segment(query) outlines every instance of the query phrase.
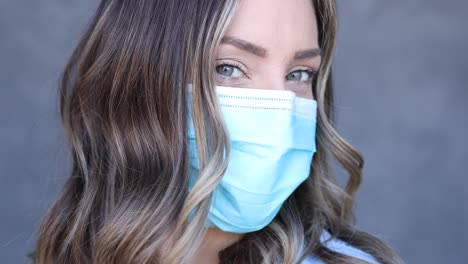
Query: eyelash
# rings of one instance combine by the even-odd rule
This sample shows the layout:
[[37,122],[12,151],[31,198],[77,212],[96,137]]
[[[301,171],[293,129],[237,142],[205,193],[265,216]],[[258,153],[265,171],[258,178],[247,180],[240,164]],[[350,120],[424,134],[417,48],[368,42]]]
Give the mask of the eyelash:
[[[242,65],[238,63],[232,62],[224,62],[219,64],[218,64],[214,67],[223,66],[228,66],[237,68],[238,70],[242,72],[242,74],[248,77],[249,79],[249,74],[248,74],[242,69]],[[307,80],[302,82],[308,83],[312,82],[312,81],[315,77],[317,75],[318,71],[314,70],[296,70],[292,72],[294,72],[298,71],[305,72],[308,74],[309,74],[310,78]],[[236,81],[241,77],[230,77],[219,74],[219,76],[223,79],[230,79],[234,81]]]
[[[234,62],[225,62],[218,64],[214,67],[225,66],[229,66],[234,67],[238,69],[242,72],[243,75],[247,76],[247,78],[250,78],[249,74],[248,74],[242,69],[242,65],[238,63]],[[219,76],[223,79],[230,79],[234,81],[236,81],[241,77],[230,77],[219,74]]]

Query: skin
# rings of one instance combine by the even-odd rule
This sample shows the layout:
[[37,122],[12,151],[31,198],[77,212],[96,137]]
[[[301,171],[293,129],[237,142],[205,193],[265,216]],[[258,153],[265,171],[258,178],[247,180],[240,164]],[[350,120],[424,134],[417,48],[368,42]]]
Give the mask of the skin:
[[[216,80],[218,85],[237,87],[243,87],[263,89],[282,89],[294,91],[299,97],[313,98],[311,89],[312,73],[318,70],[321,60],[318,39],[317,23],[313,6],[310,0],[291,0],[286,2],[279,0],[250,0],[241,2],[216,54]],[[258,51],[256,55],[240,48],[239,42],[245,41],[263,48],[262,52]],[[296,51],[303,58],[294,59]]]
[[[240,2],[238,8],[216,53],[216,71],[215,75],[217,85],[244,88],[270,89],[289,90],[295,92],[297,96],[306,98],[314,99],[311,88],[313,73],[318,70],[321,60],[318,38],[318,32],[314,8],[310,0],[290,0],[286,2],[282,0],[245,0]],[[202,242],[191,263],[219,263],[218,253],[242,238],[243,234],[225,232],[217,228],[209,228]]]

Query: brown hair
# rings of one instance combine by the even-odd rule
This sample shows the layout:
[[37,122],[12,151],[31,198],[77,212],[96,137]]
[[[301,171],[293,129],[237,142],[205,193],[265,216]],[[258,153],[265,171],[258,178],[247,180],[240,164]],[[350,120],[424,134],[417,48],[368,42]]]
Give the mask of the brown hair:
[[[227,159],[223,159],[223,151],[229,154],[229,136],[225,127],[214,90],[214,54],[234,12],[238,1],[230,0],[102,0],[91,23],[77,45],[62,75],[60,94],[60,115],[72,155],[72,170],[62,192],[44,218],[33,257],[35,263],[186,263],[199,245],[205,231],[203,224],[209,209],[211,197],[227,166]],[[337,31],[335,0],[313,0],[319,28],[319,42],[323,51],[322,64],[312,87],[318,102],[317,150],[313,160],[309,178],[289,197],[276,217],[269,225],[260,231],[249,233],[240,241],[220,252],[220,258],[223,263],[295,263],[312,253],[329,263],[361,263],[356,259],[328,250],[318,239],[323,230],[369,253],[382,263],[400,263],[398,256],[376,238],[352,227],[352,210],[355,194],[361,181],[363,158],[356,150],[337,134],[332,125],[333,113],[333,96],[331,66]],[[200,163],[200,177],[190,193],[186,193],[189,176],[187,130],[187,83],[193,83],[193,103],[192,110]],[[343,191],[336,182],[330,168],[330,160],[337,160],[349,174],[349,181]],[[189,214],[195,208],[196,212],[192,220],[188,221]]]

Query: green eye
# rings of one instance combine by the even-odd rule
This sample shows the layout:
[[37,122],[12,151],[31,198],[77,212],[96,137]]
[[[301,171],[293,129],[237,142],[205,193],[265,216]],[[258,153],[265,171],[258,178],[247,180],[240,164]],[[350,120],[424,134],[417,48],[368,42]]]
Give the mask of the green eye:
[[287,80],[298,81],[306,81],[311,78],[312,74],[311,72],[304,70],[298,70],[300,71],[295,71],[288,74],[286,77]]
[[237,67],[231,65],[225,64],[220,65],[216,66],[216,72],[219,74],[229,77],[237,77],[242,75],[242,74],[241,70]]

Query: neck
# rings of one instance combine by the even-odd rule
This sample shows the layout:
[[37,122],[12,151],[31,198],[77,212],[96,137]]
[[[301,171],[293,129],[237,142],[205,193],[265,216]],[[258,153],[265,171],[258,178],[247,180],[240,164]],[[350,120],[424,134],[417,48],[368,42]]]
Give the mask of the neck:
[[244,235],[235,233],[225,232],[217,228],[208,228],[206,232],[201,245],[194,255],[193,263],[197,264],[200,263],[215,264],[219,263],[219,258],[218,256],[219,252],[230,246],[240,240]]

